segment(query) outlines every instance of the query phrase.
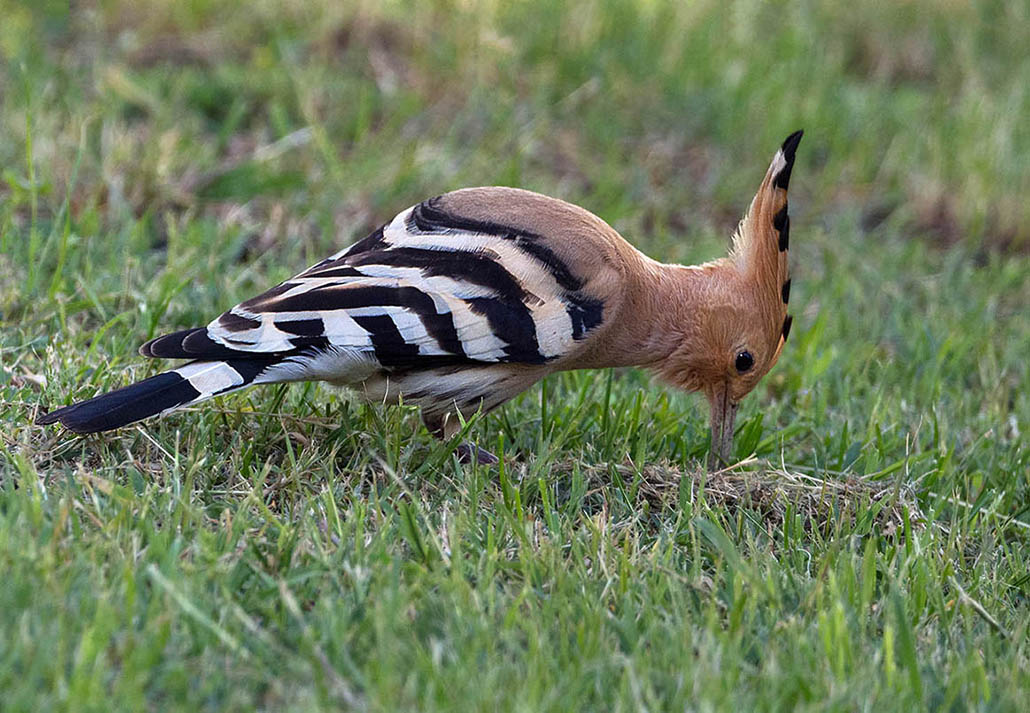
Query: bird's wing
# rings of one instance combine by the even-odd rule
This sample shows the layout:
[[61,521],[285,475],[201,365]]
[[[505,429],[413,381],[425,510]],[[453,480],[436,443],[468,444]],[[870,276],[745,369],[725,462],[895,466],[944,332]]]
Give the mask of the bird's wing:
[[[205,327],[152,340],[140,350],[146,356],[203,359],[250,355],[295,354],[300,350],[364,356],[386,370],[483,363],[546,364],[566,359],[589,346],[609,323],[619,300],[619,270],[606,245],[614,231],[594,215],[561,201],[516,189],[489,188],[460,191],[425,201],[405,211],[367,237],[275,287],[230,309]],[[491,207],[502,219],[490,220],[479,214]]]

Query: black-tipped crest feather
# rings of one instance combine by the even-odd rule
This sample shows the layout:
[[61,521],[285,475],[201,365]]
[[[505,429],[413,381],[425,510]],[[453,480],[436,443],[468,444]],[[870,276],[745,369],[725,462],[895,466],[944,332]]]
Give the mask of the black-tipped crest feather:
[[774,185],[785,190],[788,188],[793,166],[795,161],[796,151],[803,135],[803,130],[798,130],[790,135],[784,142],[781,148],[786,164],[784,168],[778,173],[774,179]]

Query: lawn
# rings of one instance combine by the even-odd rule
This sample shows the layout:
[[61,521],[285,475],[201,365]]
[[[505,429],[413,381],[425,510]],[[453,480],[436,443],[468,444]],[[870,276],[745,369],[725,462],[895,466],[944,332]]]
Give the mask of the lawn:
[[[0,710],[511,710],[876,710],[1025,710],[1030,692],[1030,104],[1030,7],[1022,0],[900,3],[651,1],[220,2],[215,0],[78,3],[4,1],[0,11]],[[420,199],[466,185],[517,185],[573,201],[599,214],[651,257],[692,263],[720,255],[781,140],[796,128],[806,129],[791,183],[792,333],[780,361],[741,407],[736,442],[739,469],[707,477],[707,407],[700,397],[671,392],[634,369],[553,376],[506,407],[467,424],[473,439],[503,456],[501,466],[465,466],[425,431],[411,408],[373,408],[323,384],[253,389],[156,421],[88,438],[32,424],[38,413],[157,372],[135,349],[150,336],[196,325],[342,247]]]

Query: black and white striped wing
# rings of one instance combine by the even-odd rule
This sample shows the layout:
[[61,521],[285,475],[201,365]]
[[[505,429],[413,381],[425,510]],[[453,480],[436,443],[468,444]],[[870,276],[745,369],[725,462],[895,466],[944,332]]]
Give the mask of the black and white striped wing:
[[364,359],[385,370],[405,370],[477,363],[544,364],[573,353],[602,324],[605,304],[583,292],[584,281],[554,254],[544,237],[500,225],[461,218],[440,209],[435,198],[407,210],[368,237],[259,296],[239,304],[208,325],[204,337],[231,353],[332,355],[332,359],[301,360],[317,372],[308,377],[347,381],[356,361]]

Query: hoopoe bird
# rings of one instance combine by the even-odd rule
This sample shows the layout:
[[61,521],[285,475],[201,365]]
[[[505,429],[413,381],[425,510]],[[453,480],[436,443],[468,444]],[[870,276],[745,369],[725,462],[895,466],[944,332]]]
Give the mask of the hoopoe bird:
[[[707,396],[711,420],[710,469],[729,462],[738,403],[777,362],[790,330],[787,189],[802,131],[796,131],[781,145],[735,234],[730,255],[696,266],[660,263],[639,252],[598,216],[567,202],[516,188],[486,187],[457,190],[419,203],[361,240],[269,290],[235,306],[204,327],[187,329],[153,339],[139,349],[145,357],[190,361],[135,384],[44,414],[38,424],[61,423],[76,434],[106,431],[257,384],[318,380],[354,387],[368,401],[418,404],[426,427],[439,438],[453,438],[462,418],[497,408],[549,374],[563,370],[634,366],[647,368],[672,385]],[[458,454],[464,459],[497,462],[490,453],[465,443]]]

